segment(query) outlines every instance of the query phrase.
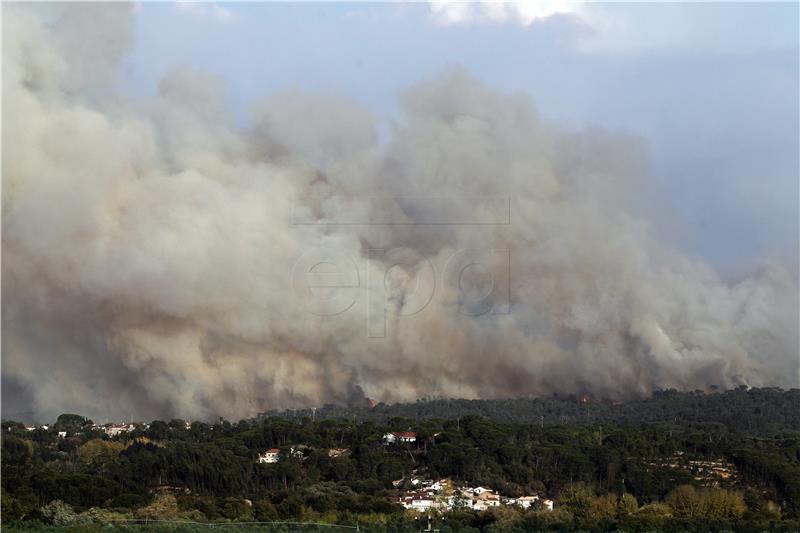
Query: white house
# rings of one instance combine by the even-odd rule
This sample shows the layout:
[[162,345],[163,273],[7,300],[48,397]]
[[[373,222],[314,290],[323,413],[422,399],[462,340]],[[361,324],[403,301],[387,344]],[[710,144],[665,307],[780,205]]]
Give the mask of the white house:
[[425,484],[426,488],[430,490],[435,491],[437,492],[442,490],[443,489],[443,485],[442,481],[429,481],[431,482]]
[[110,424],[105,427],[105,432],[108,436],[113,437],[125,432],[133,431],[136,427],[132,424]]
[[553,501],[548,499],[543,499],[536,495],[531,496],[525,496],[506,502],[510,505],[516,504],[525,509],[534,508],[540,508],[548,510],[553,510]]
[[520,506],[526,509],[530,508],[539,497],[535,495],[533,496],[525,496],[518,498],[514,501],[509,500],[509,504],[515,504]]
[[422,511],[426,511],[432,508],[434,504],[433,498],[428,497],[420,497],[412,500],[410,508],[415,510]]
[[384,435],[383,438],[385,444],[406,443],[411,443],[416,441],[417,435],[415,432],[391,432]]
[[483,493],[478,497],[478,501],[482,502],[488,507],[495,507],[500,506],[501,502],[500,500],[500,496],[490,491],[488,491]]
[[58,433],[58,437],[63,438],[65,438],[67,436],[67,432],[65,431],[59,431]]
[[261,454],[259,454],[258,461],[260,463],[277,463],[279,458],[280,453],[280,449],[276,448],[272,448]]
[[404,508],[419,511],[426,511],[430,509],[434,506],[434,498],[427,493],[410,491],[405,493],[400,497],[399,502]]

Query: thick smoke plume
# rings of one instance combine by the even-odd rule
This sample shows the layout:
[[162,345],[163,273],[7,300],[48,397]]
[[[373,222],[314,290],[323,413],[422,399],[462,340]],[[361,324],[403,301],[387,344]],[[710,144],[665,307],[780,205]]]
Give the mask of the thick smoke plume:
[[[643,202],[648,181],[644,149],[635,139],[598,130],[570,133],[546,123],[528,96],[499,94],[461,70],[450,70],[400,94],[401,118],[383,135],[370,113],[342,97],[290,91],[265,97],[245,127],[236,127],[226,113],[222,80],[181,68],[166,75],[151,101],[131,103],[116,90],[114,77],[134,38],[132,8],[117,4],[4,7],[3,64],[3,406],[5,414],[47,418],[65,410],[103,417],[241,417],[266,408],[353,401],[366,396],[386,401],[412,400],[421,396],[488,397],[589,392],[605,397],[635,397],[663,387],[798,385],[797,278],[779,265],[765,265],[750,277],[726,283],[705,265],[656,241]],[[337,292],[302,281],[310,268],[320,285],[348,285]]]

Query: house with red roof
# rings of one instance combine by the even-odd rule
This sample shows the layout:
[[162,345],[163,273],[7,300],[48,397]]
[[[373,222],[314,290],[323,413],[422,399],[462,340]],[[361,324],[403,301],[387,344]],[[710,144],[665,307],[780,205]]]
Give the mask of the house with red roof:
[[383,438],[385,444],[406,443],[412,443],[416,441],[417,437],[417,432],[404,431],[406,432],[394,432],[386,433]]
[[277,463],[279,458],[280,452],[280,448],[271,448],[266,451],[262,454],[259,454],[258,461],[260,463]]

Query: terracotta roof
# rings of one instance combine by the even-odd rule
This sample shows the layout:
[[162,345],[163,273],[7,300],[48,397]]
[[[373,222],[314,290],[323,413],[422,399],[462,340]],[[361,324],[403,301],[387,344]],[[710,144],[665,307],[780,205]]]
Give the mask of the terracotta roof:
[[418,492],[410,491],[405,493],[401,497],[401,499],[406,500],[432,500],[432,496],[427,493],[423,492]]

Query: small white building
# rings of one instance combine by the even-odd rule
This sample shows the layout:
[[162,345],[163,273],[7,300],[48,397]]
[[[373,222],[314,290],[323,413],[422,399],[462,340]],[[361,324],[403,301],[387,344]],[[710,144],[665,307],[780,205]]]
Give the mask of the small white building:
[[471,500],[469,508],[470,508],[476,511],[483,511],[489,508],[488,507],[484,502],[483,502],[479,500]]
[[133,431],[136,427],[132,424],[109,424],[104,428],[105,433],[110,437],[114,437],[127,432]]
[[433,507],[434,503],[433,499],[429,497],[421,497],[413,499],[410,508],[415,510],[422,511],[428,511]]
[[65,431],[59,431],[58,433],[58,437],[62,438],[66,438],[67,434],[67,432]]
[[430,481],[425,483],[426,488],[430,490],[435,491],[437,492],[442,490],[444,486],[442,482],[443,481]]
[[524,496],[517,499],[515,503],[523,508],[527,509],[534,505],[539,499],[538,494],[533,496]]
[[258,461],[260,463],[267,463],[272,464],[278,462],[280,454],[280,449],[276,448],[271,448],[266,451],[262,454],[259,454]]
[[484,503],[488,507],[495,507],[500,506],[501,503],[500,496],[490,491],[489,492],[485,492],[478,497],[478,500]]
[[415,492],[411,491],[403,494],[400,498],[399,502],[404,508],[419,511],[429,511],[434,505],[434,500],[432,496],[423,492]]
[[385,444],[406,443],[412,443],[416,441],[417,435],[415,432],[391,432],[384,435],[383,438]]

